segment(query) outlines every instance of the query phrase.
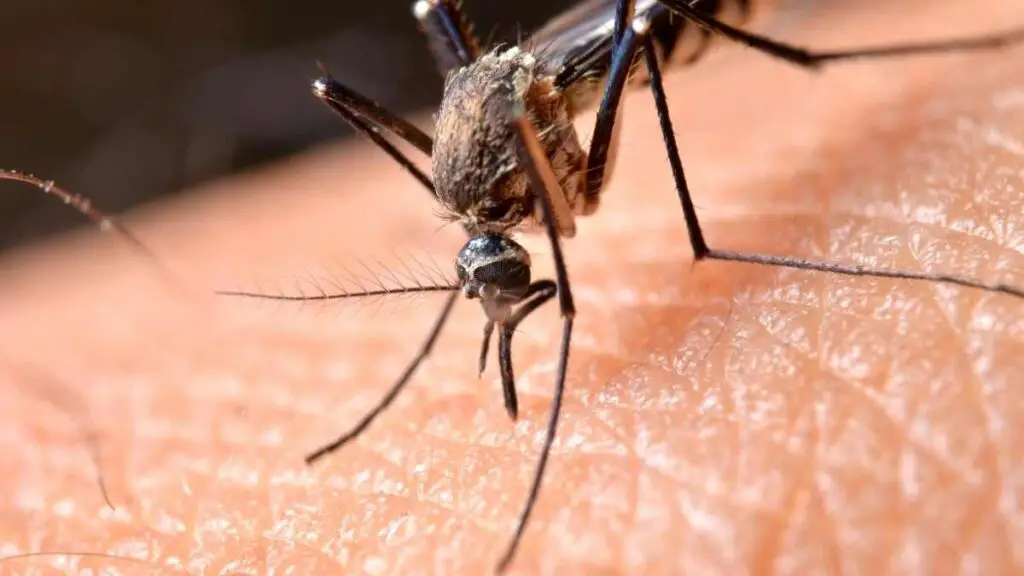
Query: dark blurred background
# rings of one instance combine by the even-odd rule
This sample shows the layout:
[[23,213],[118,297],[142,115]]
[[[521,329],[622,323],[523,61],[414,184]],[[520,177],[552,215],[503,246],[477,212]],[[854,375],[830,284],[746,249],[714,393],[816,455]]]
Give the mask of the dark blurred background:
[[[97,206],[115,212],[221,175],[299,151],[319,141],[351,135],[350,129],[309,93],[309,81],[317,75],[316,60],[322,60],[335,76],[396,112],[405,114],[437,104],[442,84],[411,13],[412,0],[283,2],[279,0],[140,2],[121,0],[15,0],[0,4],[0,79],[0,166],[33,172],[93,199]],[[23,184],[0,182],[0,251],[83,222],[82,216]],[[481,38],[514,39],[519,30],[529,31],[572,4],[574,0],[465,0]]]

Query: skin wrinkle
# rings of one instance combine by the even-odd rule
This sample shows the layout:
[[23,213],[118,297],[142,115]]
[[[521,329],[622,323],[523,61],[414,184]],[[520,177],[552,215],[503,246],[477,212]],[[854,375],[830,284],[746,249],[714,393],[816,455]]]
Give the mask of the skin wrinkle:
[[[949,325],[948,327],[952,329],[953,328],[953,321],[946,307],[940,306],[942,307],[943,317]],[[977,512],[975,516],[985,515],[983,514],[986,513],[985,509],[991,506],[987,503],[983,506],[976,506]],[[970,375],[976,379],[980,379],[977,370],[973,368],[976,363],[970,364],[973,373]],[[969,539],[971,537],[973,530],[965,530],[966,533],[962,535],[962,538]],[[992,495],[998,492],[996,490],[985,491],[985,495]],[[998,486],[998,474],[994,475],[996,486]],[[969,348],[972,346],[965,340],[964,347]],[[970,393],[974,389],[974,386],[968,386],[968,392]],[[973,529],[975,523],[971,523],[967,528]],[[982,382],[978,381],[978,386],[980,386]],[[987,435],[981,439],[984,440],[989,435]],[[941,300],[936,303],[942,304]],[[990,440],[988,444],[991,444]]]
[[[515,570],[524,572],[747,573],[842,566],[844,573],[940,573],[966,560],[973,531],[985,573],[1007,572],[1020,558],[1020,500],[1016,382],[1024,329],[1021,303],[970,291],[710,263],[690,267],[682,222],[655,134],[649,95],[629,95],[620,166],[599,211],[566,246],[572,281],[594,295],[582,300],[563,422],[546,486]],[[393,317],[314,314],[218,301],[196,312],[174,303],[147,267],[110,238],[7,257],[0,280],[3,354],[76,375],[102,430],[105,469],[115,503],[136,500],[119,521],[102,520],[91,467],[67,473],[39,454],[54,450],[85,450],[81,443],[42,434],[49,424],[17,420],[37,413],[13,404],[2,431],[24,439],[3,466],[5,494],[38,485],[43,506],[2,512],[0,542],[24,549],[112,551],[145,540],[189,566],[277,568],[319,573],[373,568],[400,574],[431,565],[437,573],[478,573],[490,567],[507,536],[532,470],[553,376],[556,311],[550,306],[531,319],[515,349],[523,406],[515,428],[501,409],[495,370],[476,380],[480,309],[461,304],[433,356],[404,395],[358,443],[307,472],[300,456],[362,415],[410,355],[440,301],[427,297]],[[1011,135],[1023,133],[1019,111],[994,108],[990,101],[1024,79],[1013,61],[1020,53],[858,66],[811,76],[734,48],[719,60],[666,78],[683,157],[712,245],[965,272],[981,253],[1020,264],[1017,244],[1000,249],[960,228],[1020,216],[1019,202],[989,191],[1000,166],[1007,186],[1020,190],[1020,159],[995,145],[979,146],[978,131],[995,124]],[[410,243],[437,257],[454,254],[461,240],[455,229],[435,234],[430,202],[376,152],[359,146],[340,155],[321,154],[223,185],[252,190],[246,200],[213,191],[132,225],[162,258],[202,287],[229,288],[261,276],[288,281],[329,260]],[[914,37],[1002,28],[1020,17],[1014,4],[992,0],[990,13],[948,1],[913,16],[934,25]],[[909,35],[907,27],[871,27],[821,11],[827,28],[771,30],[808,46],[838,46]],[[663,360],[705,353],[708,341],[688,333],[697,322],[724,322],[727,329],[702,366],[682,375]],[[950,197],[935,210],[953,216],[914,226],[923,186]],[[770,214],[777,204],[813,206],[803,214],[722,222],[716,209]],[[252,487],[216,476],[225,462],[256,475]],[[401,518],[419,525],[400,545],[382,537]],[[77,504],[75,518],[52,518],[52,503],[69,498]],[[943,463],[933,466],[912,444],[930,438]],[[446,490],[458,504],[450,512],[423,501]],[[343,214],[381,215],[389,225],[369,219],[338,227]],[[161,513],[181,521],[184,531],[156,530]],[[977,413],[982,394],[998,426]],[[271,478],[302,477],[295,486],[271,486]],[[0,573],[19,573],[30,564],[0,564]],[[632,504],[590,498],[599,492],[620,496]],[[410,496],[373,493],[402,484]],[[633,299],[601,297],[623,289],[636,293]],[[381,214],[380,197],[402,198]],[[982,265],[979,276],[997,277],[995,265]],[[83,558],[80,567],[120,563]],[[980,128],[962,136],[964,117]],[[981,484],[958,482],[972,470]],[[271,428],[280,440],[259,440]]]

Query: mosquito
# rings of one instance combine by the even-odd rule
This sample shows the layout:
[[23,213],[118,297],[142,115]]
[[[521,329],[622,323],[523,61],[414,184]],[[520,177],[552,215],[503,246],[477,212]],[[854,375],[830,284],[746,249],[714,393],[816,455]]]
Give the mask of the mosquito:
[[[382,294],[446,291],[450,293],[420,349],[379,403],[346,433],[305,457],[310,465],[355,439],[394,401],[432,349],[459,296],[480,301],[485,317],[479,367],[484,370],[493,332],[498,331],[497,353],[506,410],[514,421],[518,413],[511,348],[514,331],[531,313],[557,296],[563,323],[557,372],[544,441],[532,481],[513,534],[496,567],[502,573],[515,556],[539,494],[559,420],[576,311],[560,241],[575,236],[575,219],[596,211],[604,183],[614,164],[617,140],[616,117],[626,85],[641,83],[651,89],[695,261],[721,260],[851,275],[939,282],[1024,297],[1024,289],[955,275],[922,273],[712,248],[705,239],[684,174],[662,83],[662,67],[680,59],[679,48],[689,32],[700,32],[701,40],[684,61],[698,60],[712,35],[719,35],[810,71],[838,61],[994,49],[1024,40],[1024,28],[978,37],[823,52],[810,51],[738,28],[723,16],[728,12],[746,16],[749,0],[586,0],[555,18],[519,44],[482,49],[458,0],[418,0],[411,6],[446,84],[432,137],[324,72],[312,84],[313,94],[410,173],[438,201],[446,219],[461,224],[469,238],[454,260],[458,281],[444,285],[308,296],[225,291],[219,294],[283,300],[332,300]],[[531,278],[529,253],[510,236],[514,232],[543,232],[550,243],[555,266],[555,280]],[[590,148],[582,147],[571,119],[599,100]],[[401,139],[431,158],[432,178],[420,170],[392,142]]]

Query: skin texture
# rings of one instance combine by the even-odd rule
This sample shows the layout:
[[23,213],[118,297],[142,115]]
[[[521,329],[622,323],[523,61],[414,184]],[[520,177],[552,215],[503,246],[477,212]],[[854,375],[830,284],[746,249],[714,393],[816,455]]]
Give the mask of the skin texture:
[[[176,284],[114,237],[85,232],[0,259],[0,434],[4,455],[0,462],[0,552],[96,552],[141,558],[143,562],[71,556],[2,561],[0,573],[60,573],[108,565],[128,574],[162,572],[340,574],[485,573],[503,551],[529,484],[547,413],[560,325],[554,304],[527,320],[514,342],[521,417],[513,426],[503,410],[495,357],[481,380],[475,375],[482,316],[475,304],[460,303],[434,354],[399,400],[359,441],[312,469],[303,465],[304,454],[346,430],[377,400],[417,349],[444,297],[407,298],[329,306],[259,303],[206,296],[212,288],[294,291],[292,279],[325,275],[352,289],[346,270],[365,275],[359,257],[394,268],[392,254],[431,255],[448,277],[462,238],[455,227],[439,228],[430,198],[379,152],[359,143],[325,150],[214,185],[182,201],[136,214],[127,222],[183,283]],[[634,91],[627,97],[619,164],[597,214],[578,222],[578,236],[564,244],[579,310],[560,433],[539,504],[513,573],[675,574],[818,573],[877,574],[1010,573],[1023,562],[1024,304],[1010,297],[912,282],[861,279],[711,262],[693,265],[648,94]],[[735,47],[724,46],[698,67],[667,75],[676,131],[709,242],[715,247],[966,274],[1023,285],[1024,51],[847,65],[813,75]],[[834,47],[996,30],[1021,23],[1017,0],[932,1],[851,11],[784,12],[754,27],[808,46]],[[89,415],[96,428],[113,511],[103,503],[81,429],[67,412]],[[536,278],[551,273],[550,255],[541,238],[530,238]],[[75,395],[83,406],[56,407]]]

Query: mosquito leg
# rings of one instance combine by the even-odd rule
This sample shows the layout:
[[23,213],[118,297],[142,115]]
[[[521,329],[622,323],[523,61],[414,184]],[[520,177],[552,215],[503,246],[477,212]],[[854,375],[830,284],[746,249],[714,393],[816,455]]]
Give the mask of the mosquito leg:
[[915,272],[870,267],[763,254],[734,252],[710,248],[703,234],[685,177],[671,122],[659,67],[651,49],[651,41],[647,39],[644,55],[664,141],[677,191],[682,207],[695,260],[724,260],[798,269],[821,271],[845,275],[931,281],[1024,297],[1024,290],[1004,283],[989,283],[967,277],[950,274]]
[[432,149],[432,139],[417,128],[338,82],[327,74],[313,82],[312,89],[314,94],[325,103],[358,132],[367,137],[411,175],[436,198],[436,192],[432,181],[399,150],[381,134],[379,128],[388,130],[429,155]]
[[479,368],[478,377],[482,377],[486,367],[487,356],[489,351],[490,341],[495,325],[494,321],[487,321],[484,327],[484,331],[479,359]]
[[[614,145],[615,124],[622,95],[636,51],[640,43],[640,35],[636,33],[635,26],[627,27],[620,42],[614,48],[606,86],[597,112],[594,129],[588,154],[586,181],[584,195],[588,203],[598,201],[609,164],[609,152]],[[625,18],[629,15],[623,13],[622,6],[630,4],[630,0],[620,0],[616,13],[616,18]],[[644,34],[649,30],[649,26],[644,28]]]
[[511,341],[517,327],[520,323],[534,311],[551,299],[557,292],[557,287],[555,283],[549,280],[540,280],[531,285],[523,302],[513,315],[507,321],[502,324],[498,347],[499,361],[506,410],[513,421],[517,420],[518,410],[518,404],[511,353]]
[[616,3],[616,8],[612,41],[614,46],[618,46],[621,42],[635,9],[635,0],[621,0]]
[[413,13],[425,35],[441,76],[446,77],[450,72],[468,64],[483,54],[473,33],[472,26],[461,10],[461,2],[457,0],[417,0],[413,5]]
[[334,441],[309,454],[305,460],[307,464],[311,464],[323,457],[328,455],[357,437],[391,404],[409,381],[416,370],[431,351],[449,316],[460,293],[455,291],[449,295],[441,312],[417,354],[380,402],[361,419],[351,430]]
[[432,151],[433,140],[422,130],[359,93],[334,79],[321,63],[322,76],[312,82],[312,90],[315,96],[336,111],[343,109],[375,126],[386,130],[412,145],[428,157]]
[[556,274],[556,286],[563,323],[559,360],[551,408],[544,441],[528,496],[518,520],[515,532],[497,567],[498,572],[503,572],[511,563],[525,530],[538,497],[547,463],[556,434],[562,405],[573,324],[576,312],[566,266],[555,223],[551,197],[560,188],[539,142],[536,130],[529,121],[524,109],[514,110],[517,131],[516,144],[519,164],[525,168],[530,179],[531,187],[540,201],[546,235],[550,241]]
[[812,51],[780,42],[764,36],[738,29],[694,8],[685,0],[657,0],[666,8],[708,29],[761,52],[805,68],[816,68],[833,61],[948,53],[961,51],[993,49],[1024,41],[1024,26],[1007,31],[979,36],[929,42],[906,43],[837,51]]

